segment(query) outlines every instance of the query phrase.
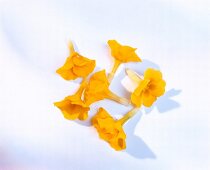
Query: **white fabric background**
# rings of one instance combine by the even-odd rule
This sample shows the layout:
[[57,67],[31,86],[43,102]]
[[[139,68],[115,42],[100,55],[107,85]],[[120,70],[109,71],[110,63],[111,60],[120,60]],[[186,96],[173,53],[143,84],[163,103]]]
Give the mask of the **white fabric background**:
[[[206,0],[128,0],[108,0],[104,1],[96,0],[35,0],[0,0],[0,170],[29,170],[33,169],[42,170],[84,170],[88,169],[95,170],[121,170],[132,169],[153,170],[157,169],[166,170],[208,170],[210,166],[210,137],[209,133],[210,127],[210,109],[209,105],[210,83],[210,1]],[[129,122],[124,126],[127,133],[127,149],[122,152],[116,152],[105,142],[99,139],[94,128],[85,123],[68,121],[63,118],[59,110],[53,106],[53,102],[57,101],[74,92],[79,81],[67,82],[55,74],[55,70],[62,65],[68,54],[67,43],[69,39],[73,40],[77,46],[78,51],[83,55],[96,60],[98,70],[104,68],[110,72],[113,62],[106,44],[108,39],[115,39],[122,43],[137,47],[139,56],[143,59],[143,63],[122,65],[119,70],[110,88],[120,95],[128,97],[129,93],[125,91],[129,84],[125,76],[124,70],[126,67],[133,68],[141,74],[146,67],[160,68],[167,83],[167,93],[157,101],[152,109],[143,109]],[[130,109],[109,101],[102,101],[97,104],[93,105],[91,115],[96,111],[99,106],[103,106],[116,117],[120,117]]]

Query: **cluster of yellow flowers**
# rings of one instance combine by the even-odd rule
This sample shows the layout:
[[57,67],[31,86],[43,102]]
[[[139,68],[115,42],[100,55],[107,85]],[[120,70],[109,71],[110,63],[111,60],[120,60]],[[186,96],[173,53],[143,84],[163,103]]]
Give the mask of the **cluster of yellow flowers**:
[[159,96],[163,95],[165,91],[165,87],[166,83],[162,78],[162,74],[160,71],[150,68],[145,71],[143,78],[136,73],[130,69],[126,69],[126,72],[130,78],[134,81],[138,83],[138,87],[132,92],[130,99],[127,99],[119,96],[112,92],[109,88],[110,83],[114,77],[116,71],[121,63],[134,62],[141,62],[141,60],[136,53],[136,49],[129,46],[119,44],[116,40],[109,40],[108,44],[111,50],[111,55],[114,57],[115,61],[112,71],[107,75],[104,69],[103,70],[93,73],[90,78],[88,78],[89,74],[94,70],[96,64],[95,60],[91,60],[81,55],[75,51],[72,43],[69,44],[70,56],[66,60],[65,64],[60,68],[56,72],[62,77],[66,80],[74,80],[78,78],[83,78],[79,88],[75,94],[70,96],[65,97],[64,100],[54,103],[56,107],[57,107],[62,111],[63,115],[66,119],[73,120],[77,119],[82,120],[86,120],[88,117],[88,112],[90,109],[90,105],[100,100],[107,99],[113,100],[122,104],[127,105],[133,104],[133,109],[127,113],[120,119],[116,120],[103,108],[99,108],[98,112],[93,116],[91,120],[92,124],[96,129],[99,134],[100,138],[106,141],[116,150],[122,150],[126,148],[126,135],[123,129],[123,124],[136,114],[139,109],[142,105],[149,107],[156,101]]

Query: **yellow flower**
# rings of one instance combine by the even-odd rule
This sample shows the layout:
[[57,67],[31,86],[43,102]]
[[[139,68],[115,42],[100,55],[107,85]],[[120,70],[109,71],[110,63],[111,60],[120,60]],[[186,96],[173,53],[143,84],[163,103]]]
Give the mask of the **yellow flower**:
[[116,150],[122,150],[126,148],[126,144],[125,139],[126,139],[126,135],[122,127],[122,126],[121,122],[119,122],[113,119],[105,109],[101,108],[100,108],[98,112],[92,119],[92,123],[93,125],[97,130],[99,134],[100,138],[108,142],[112,148],[113,147]]
[[115,62],[112,70],[108,78],[110,83],[113,78],[116,71],[121,63],[134,62],[141,62],[141,60],[135,52],[136,50],[136,48],[133,48],[129,46],[124,46],[120,44],[115,40],[110,40],[109,39],[108,44],[111,49],[111,53],[114,58],[115,58]]
[[86,77],[94,70],[95,66],[95,60],[91,60],[85,57],[84,57],[78,53],[74,51],[73,45],[71,42],[69,47],[70,51],[70,56],[66,59],[65,64],[56,71],[60,76],[67,80],[75,80],[75,79],[80,77],[84,78]]
[[165,90],[166,83],[165,82],[162,78],[162,74],[160,71],[150,68],[146,70],[144,74],[144,79],[142,80],[140,80],[140,84],[138,86],[131,95],[131,101],[136,107],[140,107],[143,104],[145,106],[149,107],[156,101],[157,97],[158,97],[164,94]]
[[85,103],[86,103],[89,105],[97,101],[102,100],[106,98],[113,100],[125,105],[129,104],[128,100],[124,98],[118,96],[109,90],[109,83],[106,76],[105,71],[106,70],[102,70],[102,71],[97,72],[92,75],[86,88],[84,94]]
[[78,120],[83,120],[87,119],[88,115],[88,111],[90,110],[89,106],[84,103],[81,98],[83,92],[86,85],[85,83],[86,82],[82,83],[78,91],[73,95],[67,97],[63,100],[58,102],[55,102],[54,105],[59,108],[62,112],[63,116],[67,119],[71,120],[80,119]]
[[105,109],[101,108],[99,108],[99,110],[95,116],[91,119],[91,121],[93,125],[96,129],[98,131],[99,135],[100,138],[106,141],[110,144],[110,146],[116,150],[122,150],[126,148],[126,144],[125,139],[126,141],[126,135],[123,129],[123,125],[138,112],[139,108],[134,108],[125,114],[121,119],[117,120],[116,120],[112,117],[110,115]]

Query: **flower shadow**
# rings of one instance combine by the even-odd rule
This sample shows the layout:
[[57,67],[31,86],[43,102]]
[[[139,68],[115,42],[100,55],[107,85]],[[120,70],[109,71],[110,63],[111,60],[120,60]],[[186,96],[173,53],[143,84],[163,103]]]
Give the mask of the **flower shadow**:
[[124,126],[127,136],[126,142],[127,144],[126,153],[127,153],[132,156],[136,158],[143,159],[149,158],[151,159],[155,159],[156,157],[154,153],[153,152],[141,138],[134,133],[135,131],[136,126],[141,118],[142,114],[142,112],[138,112],[137,115],[127,122]]
[[145,113],[147,114],[152,112],[153,110],[153,109],[157,108],[158,112],[160,113],[164,113],[177,108],[180,107],[180,104],[176,101],[172,99],[171,98],[180,94],[181,92],[181,90],[177,90],[173,88],[169,90],[155,102],[153,106],[149,108],[145,107],[144,108]]
[[[157,157],[156,156],[146,143],[139,136],[135,135],[135,130],[137,125],[143,114],[143,112],[147,114],[152,112],[156,107],[158,111],[160,113],[170,112],[169,111],[177,108],[181,105],[176,101],[172,99],[171,98],[176,96],[180,94],[182,90],[177,90],[173,88],[169,90],[154,103],[152,107],[149,108],[143,107],[143,110],[139,111],[129,122],[124,125],[124,128],[127,135],[126,144],[127,142],[127,147],[125,151],[128,154],[138,159],[148,159],[146,158],[154,159]],[[131,106],[126,107],[121,105],[120,107],[116,107],[118,104],[112,101],[107,100],[103,100],[93,104],[89,113],[89,119],[86,121],[75,121],[81,125],[86,126],[91,126],[90,120],[92,116],[96,113],[99,107],[105,107],[108,111],[109,112],[116,117],[120,115],[124,115],[128,110],[132,108]],[[121,70],[114,78],[110,86],[111,91],[112,91],[121,96],[126,98],[130,98],[130,92],[127,91],[123,86],[122,81],[125,76],[126,76],[125,69],[121,69]],[[148,60],[144,60],[140,63],[128,63],[124,65],[124,67],[129,68],[131,68],[138,73],[143,75],[144,71],[148,68],[160,69],[158,65]]]
[[[125,129],[127,136],[127,147],[126,152],[130,155],[134,157],[139,159],[143,159],[147,158],[154,159],[156,158],[155,154],[146,144],[139,136],[135,135],[135,130],[136,126],[144,113],[141,110],[137,115],[132,118],[126,125],[125,123]],[[173,88],[169,90],[154,103],[152,107],[148,108],[147,107],[143,107],[146,114],[150,113],[154,110],[153,109],[157,108],[158,112],[161,113],[169,112],[169,111],[177,108],[181,105],[176,101],[172,99],[171,98],[176,96],[180,94],[182,90],[177,90]],[[143,60],[142,62],[137,64],[135,63],[127,63],[125,67],[131,68],[138,73],[143,75],[144,71],[148,68],[160,69],[158,65],[148,60]],[[116,83],[121,81],[125,76],[125,72],[123,70],[115,79]],[[124,89],[123,92],[119,91],[128,98],[129,96],[130,98],[130,93]]]
[[[176,101],[172,99],[174,97],[180,94],[181,92],[181,90],[173,88],[169,89],[171,90],[166,91],[166,92],[163,96],[159,97],[157,101],[152,105],[154,106],[147,108],[149,107],[143,107],[146,114],[150,113],[154,110],[153,109],[157,108],[158,112],[160,113],[164,113],[177,108],[180,107],[180,104]],[[160,67],[156,64],[148,60],[143,60],[142,62],[134,65],[134,63],[128,63],[126,66],[126,67],[131,68],[138,73],[143,75],[144,71],[148,68],[160,69],[158,68]]]

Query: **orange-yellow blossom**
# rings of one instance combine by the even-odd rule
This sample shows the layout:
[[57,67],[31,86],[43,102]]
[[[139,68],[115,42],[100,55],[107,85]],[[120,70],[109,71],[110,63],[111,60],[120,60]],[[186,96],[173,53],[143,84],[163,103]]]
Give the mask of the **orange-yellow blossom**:
[[73,45],[71,42],[69,47],[70,51],[70,56],[66,59],[65,64],[56,71],[58,74],[66,80],[75,80],[75,79],[80,77],[84,78],[86,77],[94,70],[95,66],[95,60],[91,60],[81,55],[74,50]]
[[122,45],[120,44],[115,40],[110,40],[109,39],[108,44],[111,50],[111,55],[115,58],[115,62],[112,70],[110,74],[109,75],[109,81],[110,83],[114,76],[114,75],[118,68],[121,63],[134,62],[141,62],[141,60],[136,53],[136,48],[131,47],[126,45]]
[[116,150],[122,150],[126,148],[126,144],[125,139],[126,139],[126,135],[122,127],[122,124],[116,120],[113,119],[105,109],[101,108],[100,108],[97,114],[92,118],[92,122],[93,126],[97,129],[100,138],[106,141],[110,144],[110,146]]
[[73,120],[77,119],[82,120],[83,120],[87,119],[88,115],[88,112],[90,109],[88,105],[84,103],[82,99],[81,100],[82,94],[86,85],[86,82],[83,82],[80,87],[78,91],[73,95],[69,96],[67,96],[64,100],[57,102],[54,103],[56,107],[57,107],[61,110],[63,115],[66,119]]
[[101,108],[99,108],[99,110],[96,115],[92,118],[92,123],[93,125],[96,129],[98,133],[100,138],[106,141],[110,144],[110,146],[116,150],[122,150],[126,148],[126,135],[123,129],[123,125],[138,112],[139,109],[138,108],[134,108],[125,114],[121,119],[115,120],[105,109]]
[[144,79],[140,81],[139,85],[138,86],[131,95],[131,101],[136,107],[140,107],[142,104],[147,107],[149,107],[156,101],[157,97],[159,97],[164,94],[165,90],[166,83],[165,82],[162,78],[162,74],[160,71],[150,68],[144,72]]
[[113,100],[125,105],[129,104],[129,101],[126,99],[118,96],[109,90],[109,83],[106,75],[105,70],[104,70],[96,72],[92,75],[86,88],[84,93],[84,97],[85,103],[87,103],[89,105],[97,101],[105,99],[105,98]]

